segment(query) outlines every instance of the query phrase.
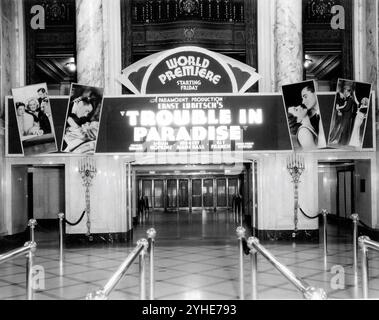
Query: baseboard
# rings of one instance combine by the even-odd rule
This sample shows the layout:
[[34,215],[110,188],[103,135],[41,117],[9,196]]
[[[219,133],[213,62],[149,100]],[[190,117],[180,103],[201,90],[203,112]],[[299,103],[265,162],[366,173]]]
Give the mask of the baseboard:
[[64,238],[64,242],[66,247],[82,245],[103,244],[124,243],[132,241],[133,237],[133,230],[129,230],[128,232],[112,233],[99,233],[93,234],[89,237],[85,234],[65,234]]
[[28,242],[30,239],[30,234],[28,229],[27,229],[23,232],[12,235],[8,235],[0,236],[0,252],[3,252],[15,249],[24,246],[25,242]]
[[315,242],[319,242],[319,230],[298,230],[295,234],[293,230],[257,230],[256,234],[257,234],[259,239],[263,241],[298,241]]
[[[375,241],[379,241],[379,229],[370,228],[365,226],[363,226],[360,224],[358,224],[358,236],[367,236],[371,239]],[[353,229],[353,224],[352,219],[339,217],[335,215],[328,215],[328,223],[332,223],[349,228]]]

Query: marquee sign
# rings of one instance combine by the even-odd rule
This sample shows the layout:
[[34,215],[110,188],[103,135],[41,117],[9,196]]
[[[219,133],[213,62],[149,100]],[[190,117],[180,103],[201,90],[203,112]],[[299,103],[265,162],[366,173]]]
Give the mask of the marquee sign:
[[285,111],[280,97],[249,95],[238,96],[232,95],[207,95],[169,96],[157,95],[159,96],[130,97],[115,101],[103,109],[97,146],[97,153],[152,152],[236,151],[287,150],[291,150],[291,143],[285,119]]
[[255,83],[261,78],[255,71],[255,69],[234,59],[221,54],[210,51],[203,48],[192,46],[185,46],[155,54],[143,59],[124,69],[120,78],[121,83],[135,94],[177,94],[206,93],[210,94],[215,93],[244,93]]
[[[241,95],[162,95],[105,97],[103,105],[95,153],[174,152],[184,152],[243,151],[248,152],[271,151],[292,151],[292,146],[282,96],[278,94],[247,94]],[[16,114],[12,97],[7,97],[6,102],[6,148],[8,156],[17,155],[24,155],[18,130]],[[62,145],[63,136],[69,97],[51,97],[50,101],[58,147]],[[329,134],[332,115],[332,106],[335,98],[335,93],[318,94],[320,106],[325,126],[325,135]],[[367,119],[367,127],[364,138],[363,150],[375,150],[374,129],[374,108],[372,107]]]
[[[245,94],[247,90],[260,79],[254,68],[226,56],[196,46],[184,46],[154,54],[139,61],[123,70],[120,81],[135,94],[116,97],[102,97],[102,89],[89,87],[78,84],[74,86],[70,97],[50,97],[51,107],[48,111],[55,134],[56,145],[60,147],[56,153],[126,153],[145,152],[149,153],[166,152],[207,152],[224,151],[243,152],[290,151],[294,150],[293,141],[298,136],[290,130],[283,98],[280,94]],[[45,146],[50,138],[47,134],[25,136],[23,129],[28,119],[40,122],[39,118],[30,115],[22,104],[13,101],[9,96],[6,100],[6,152],[8,156],[49,154]],[[329,136],[335,98],[335,93],[318,94],[319,110],[323,120],[325,136]],[[375,108],[371,105],[367,120],[367,128],[361,138],[362,145],[354,150],[375,150]],[[301,112],[300,107],[296,108],[302,102],[290,103],[288,110]],[[23,151],[28,147],[29,153]]]

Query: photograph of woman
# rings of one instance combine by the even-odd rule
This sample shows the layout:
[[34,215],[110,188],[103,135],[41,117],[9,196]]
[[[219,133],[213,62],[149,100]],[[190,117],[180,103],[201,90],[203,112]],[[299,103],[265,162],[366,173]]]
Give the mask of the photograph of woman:
[[339,79],[337,86],[337,90],[336,95],[331,122],[330,131],[328,142],[328,147],[341,148],[361,148],[363,143],[363,137],[365,129],[366,119],[369,108],[371,85],[367,83],[360,83],[349,80]]
[[50,104],[47,92],[47,84],[38,84],[20,88],[12,89],[18,127],[23,149],[24,155],[30,155],[54,152],[58,151],[57,146]]
[[103,99],[103,88],[90,87],[77,84],[72,84],[70,94],[69,104],[67,112],[63,139],[61,148],[62,152],[83,153],[93,153],[95,150],[99,126],[100,117]]
[[292,143],[294,151],[307,150],[313,150],[326,147],[326,141],[316,92],[314,81],[308,81],[282,86],[282,93],[284,102],[286,109],[287,119],[291,136]]

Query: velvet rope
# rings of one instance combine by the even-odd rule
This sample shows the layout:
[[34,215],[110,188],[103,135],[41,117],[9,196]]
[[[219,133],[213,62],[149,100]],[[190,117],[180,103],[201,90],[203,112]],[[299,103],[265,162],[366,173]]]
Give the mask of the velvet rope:
[[70,222],[66,219],[64,219],[65,223],[69,224],[71,226],[75,226],[79,224],[82,220],[86,212],[86,210],[84,210],[81,216],[78,220],[77,222],[73,223]]

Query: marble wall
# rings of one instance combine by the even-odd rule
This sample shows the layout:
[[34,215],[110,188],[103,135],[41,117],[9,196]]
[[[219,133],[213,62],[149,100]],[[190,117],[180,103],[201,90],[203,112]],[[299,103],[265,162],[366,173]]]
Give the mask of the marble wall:
[[[259,175],[258,176],[258,204],[260,208],[258,218],[258,229],[263,230],[294,230],[294,187],[290,176],[286,168],[286,160],[289,154],[271,154],[266,156],[258,162]],[[299,204],[308,215],[317,215],[319,211],[318,202],[318,177],[317,160],[311,155],[304,155],[306,169],[301,177],[301,182],[299,186]],[[313,230],[318,229],[318,224],[317,220],[308,220],[298,211],[298,230]]]
[[[97,174],[93,181],[93,185],[90,190],[91,208],[91,232],[96,233],[102,233],[125,232],[131,229],[131,222],[128,217],[127,208],[127,165],[124,160],[119,160],[112,156],[96,157]],[[78,164],[81,157],[46,157],[40,158],[36,157],[31,159],[26,158],[8,158],[6,162],[6,181],[7,187],[5,191],[6,221],[6,230],[8,234],[13,234],[21,231],[12,222],[18,213],[12,211],[12,184],[18,181],[12,181],[12,165],[20,165],[64,165],[65,169],[65,213],[68,220],[72,222],[77,221],[86,206],[85,199],[85,189],[82,184],[82,180],[78,170]],[[66,231],[71,234],[82,233],[87,233],[86,223],[87,219],[85,215],[83,222],[76,226],[67,226]],[[49,216],[56,216],[58,212],[49,214]]]

